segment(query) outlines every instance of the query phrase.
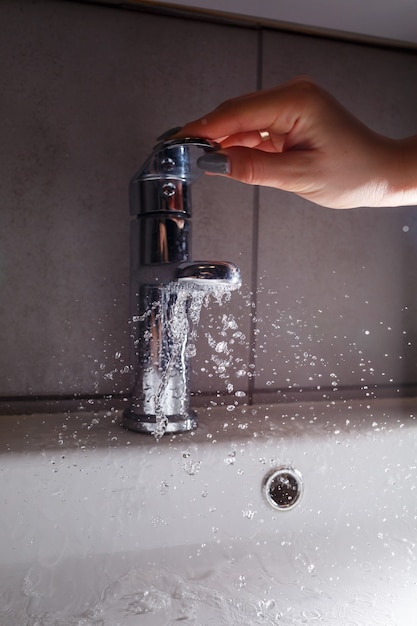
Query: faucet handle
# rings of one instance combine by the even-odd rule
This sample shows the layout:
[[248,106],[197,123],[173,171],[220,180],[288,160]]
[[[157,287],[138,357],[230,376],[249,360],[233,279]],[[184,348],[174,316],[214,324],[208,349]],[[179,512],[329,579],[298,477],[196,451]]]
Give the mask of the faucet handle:
[[156,144],[150,156],[142,167],[134,177],[133,181],[146,180],[154,180],[158,179],[167,180],[180,180],[186,183],[193,183],[203,174],[202,170],[197,166],[197,161],[200,156],[202,151],[205,153],[218,150],[221,146],[217,143],[204,138],[192,137],[184,137],[186,138],[171,139],[163,140]]
[[187,138],[168,139],[160,141],[154,148],[151,154],[143,165],[130,181],[129,195],[130,199],[130,214],[136,216],[142,214],[169,213],[191,216],[191,198],[190,185],[203,175],[203,171],[198,165],[198,160],[202,155],[219,149],[220,145],[204,138],[186,137]]
[[220,144],[211,140],[205,138],[195,137],[184,137],[182,138],[170,139],[168,138],[160,142],[155,146],[154,151],[156,151],[161,147],[174,147],[179,145],[192,146],[204,149],[206,151],[211,151],[220,149]]

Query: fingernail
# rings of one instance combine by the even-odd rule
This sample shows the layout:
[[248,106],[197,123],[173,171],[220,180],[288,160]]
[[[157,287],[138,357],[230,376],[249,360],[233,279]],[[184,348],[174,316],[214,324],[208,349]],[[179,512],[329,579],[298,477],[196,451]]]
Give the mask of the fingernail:
[[197,163],[198,167],[203,170],[210,173],[221,174],[230,174],[230,162],[228,157],[224,154],[216,152],[209,152],[198,158]]
[[181,130],[182,127],[175,127],[166,131],[160,135],[157,139],[157,141],[163,141],[167,140]]

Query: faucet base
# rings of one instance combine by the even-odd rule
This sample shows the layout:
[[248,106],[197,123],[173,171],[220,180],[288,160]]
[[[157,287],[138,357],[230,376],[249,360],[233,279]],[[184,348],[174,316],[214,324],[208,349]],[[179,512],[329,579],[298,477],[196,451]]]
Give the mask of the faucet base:
[[[140,414],[131,409],[126,409],[123,414],[123,426],[128,429],[137,432],[148,434],[153,434],[155,433],[157,421],[156,416]],[[187,415],[172,415],[167,418],[168,419],[165,431],[167,433],[181,433],[193,430],[197,428],[197,414],[193,410]]]

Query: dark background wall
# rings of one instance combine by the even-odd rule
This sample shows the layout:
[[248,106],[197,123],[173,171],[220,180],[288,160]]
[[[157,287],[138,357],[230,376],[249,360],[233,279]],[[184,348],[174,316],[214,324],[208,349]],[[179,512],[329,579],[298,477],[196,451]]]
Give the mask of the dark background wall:
[[[0,6],[2,86],[0,98],[0,399],[57,397],[125,394],[129,391],[128,306],[129,239],[128,182],[163,131],[198,116],[225,99],[263,86],[268,87],[299,74],[310,74],[376,131],[395,137],[415,134],[417,126],[417,57],[415,51],[398,51],[298,34],[213,23],[72,2],[3,0]],[[416,208],[329,210],[272,189],[257,190],[222,178],[204,177],[194,187],[193,257],[234,261],[240,266],[244,280],[242,291],[221,307],[215,302],[203,314],[193,373],[194,392],[235,394],[248,400],[255,393],[278,401],[302,389],[324,394],[403,393],[417,382],[417,306],[415,292],[417,260],[417,213]],[[227,339],[227,352],[217,352],[211,345]]]

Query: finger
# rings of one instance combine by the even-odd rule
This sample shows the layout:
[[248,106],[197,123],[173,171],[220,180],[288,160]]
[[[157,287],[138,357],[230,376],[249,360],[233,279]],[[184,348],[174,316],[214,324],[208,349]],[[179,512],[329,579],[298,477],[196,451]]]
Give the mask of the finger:
[[243,147],[254,148],[268,152],[281,152],[287,135],[278,135],[274,133],[268,133],[268,139],[263,138],[259,131],[251,131],[246,133],[241,133],[227,137],[219,142],[223,148],[242,146]]
[[301,194],[306,194],[312,191],[311,187],[314,183],[314,177],[311,177],[311,151],[293,151],[281,153],[270,153],[244,147],[234,147],[215,153],[210,153],[210,158],[207,162],[207,169],[204,157],[200,166],[210,173],[225,174],[234,179],[248,184],[273,187]]
[[261,91],[226,101],[213,111],[202,118],[189,123],[181,130],[178,136],[201,136],[217,140],[221,137],[226,137],[263,129],[280,135],[289,133],[302,115],[306,98],[309,98],[314,87],[312,81],[304,80],[295,80],[270,90]]
[[235,134],[225,138],[220,142],[223,147],[241,146],[251,148],[257,148],[262,146],[263,142],[259,133],[257,130]]
[[[201,136],[215,140],[232,136],[240,135],[244,133],[255,133],[261,129],[270,130],[275,120],[277,112],[276,105],[271,102],[271,99],[267,100],[264,93],[261,98],[256,97],[249,99],[238,99],[226,102],[212,112],[200,119],[189,123],[178,133],[178,136]],[[284,132],[288,132],[286,128]]]

